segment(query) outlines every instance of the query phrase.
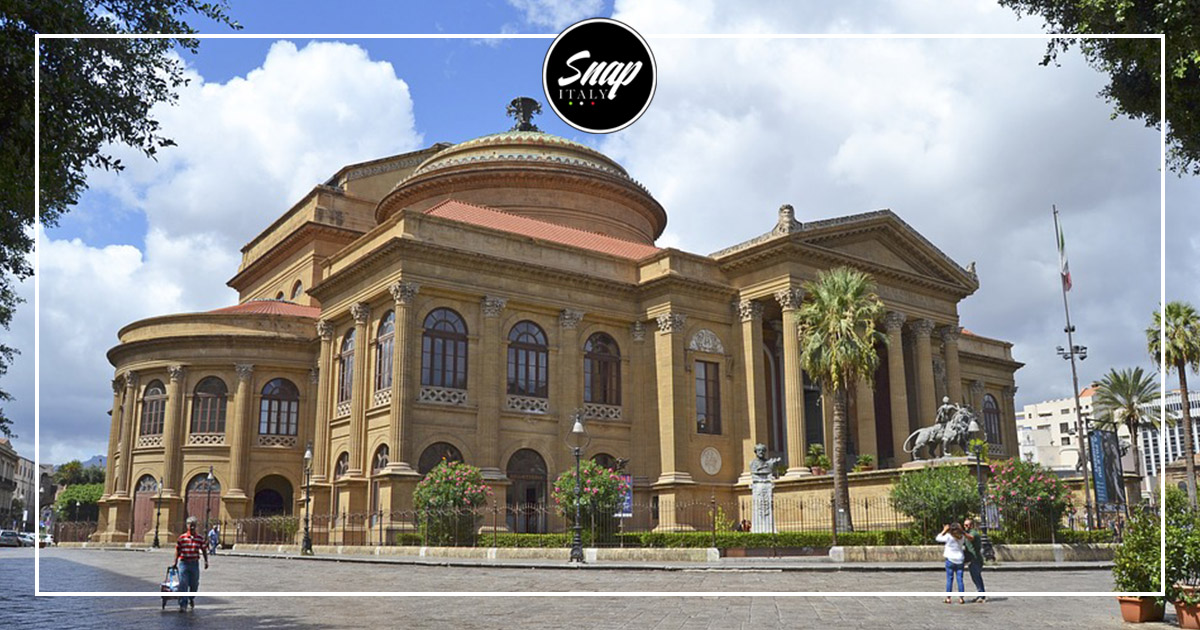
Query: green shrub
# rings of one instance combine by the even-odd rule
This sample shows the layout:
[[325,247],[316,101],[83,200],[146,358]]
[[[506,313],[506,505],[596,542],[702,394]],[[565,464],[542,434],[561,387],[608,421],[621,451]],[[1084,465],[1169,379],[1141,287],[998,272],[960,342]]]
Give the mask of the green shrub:
[[[628,484],[621,476],[591,460],[583,460],[580,464],[580,492],[578,499],[581,524],[585,531],[597,530],[611,536],[618,530],[615,513],[620,506],[623,493],[628,492]],[[559,475],[554,484],[551,495],[555,505],[556,512],[567,519],[568,527],[573,527],[576,511],[576,471],[572,469]]]
[[1015,540],[1023,531],[1028,541],[1049,541],[1051,532],[1057,527],[1067,509],[1071,507],[1070,494],[1066,483],[1049,470],[1034,462],[1011,458],[991,465],[992,483],[989,499],[998,509],[1009,535]]
[[1151,511],[1133,507],[1124,534],[1124,541],[1116,550],[1114,558],[1113,577],[1116,591],[1133,592],[1158,591],[1160,587],[1160,536],[1159,517]]
[[1195,596],[1186,596],[1176,585],[1200,585],[1200,516],[1190,508],[1185,492],[1175,487],[1168,487],[1165,500],[1166,518],[1166,577],[1165,592],[1168,601],[1182,600],[1193,604]]
[[977,484],[965,466],[933,466],[914,471],[903,473],[892,488],[890,498],[896,509],[913,519],[913,528],[923,544],[930,544],[943,525],[964,520],[967,516],[978,513],[980,501]]
[[476,511],[485,506],[492,493],[491,488],[484,483],[479,468],[460,462],[451,462],[443,460],[418,483],[413,496],[423,540],[429,545],[472,545],[477,527],[482,517]]

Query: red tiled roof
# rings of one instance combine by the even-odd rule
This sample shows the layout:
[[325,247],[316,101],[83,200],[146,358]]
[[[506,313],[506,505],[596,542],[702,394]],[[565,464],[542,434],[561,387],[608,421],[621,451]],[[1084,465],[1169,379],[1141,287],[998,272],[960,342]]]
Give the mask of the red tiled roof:
[[495,209],[454,200],[446,200],[426,210],[426,214],[578,248],[594,251],[632,260],[639,260],[653,255],[663,250],[654,246],[621,239],[597,233],[520,216]]
[[209,311],[209,313],[254,314],[297,316],[318,319],[322,310],[317,307],[304,306],[290,302],[271,299],[273,300],[253,300],[240,304]]
[[972,336],[977,336],[975,333],[969,330],[964,327],[964,328],[961,329],[961,333],[965,335]]
[[1096,391],[1096,387],[1094,386],[1089,386],[1083,389],[1079,394],[1080,398],[1082,398],[1094,395]]

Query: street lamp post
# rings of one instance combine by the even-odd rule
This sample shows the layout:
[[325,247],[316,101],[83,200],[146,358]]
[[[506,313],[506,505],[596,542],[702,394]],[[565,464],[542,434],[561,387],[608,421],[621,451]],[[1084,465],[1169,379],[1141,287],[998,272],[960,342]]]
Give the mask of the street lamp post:
[[987,509],[986,486],[982,473],[983,459],[982,460],[983,442],[976,442],[973,449],[976,457],[977,483],[980,500],[981,551],[987,560],[994,561],[996,556],[988,534],[989,525]]
[[207,490],[206,503],[205,524],[204,531],[208,532],[210,528],[211,501],[212,487],[215,480],[215,477],[213,473],[213,466],[210,466],[210,468],[206,478],[206,484]]
[[312,442],[309,441],[304,454],[305,480],[305,504],[304,527],[301,555],[311,555],[313,554],[309,515],[310,493],[311,465],[313,456],[312,449]]
[[161,506],[162,491],[163,485],[162,478],[160,478],[159,483],[158,494],[156,498],[156,507],[155,530],[152,546],[157,549],[160,548],[160,543],[159,532],[160,528]]
[[567,438],[567,444],[574,454],[576,466],[575,515],[573,530],[573,538],[569,561],[575,563],[584,563],[581,532],[582,527],[581,520],[581,455],[583,450],[590,442],[590,437],[587,433],[583,423],[583,415],[582,410],[576,410],[572,415],[574,421],[572,429]]
[[1080,437],[1079,451],[1082,467],[1087,526],[1089,530],[1093,528],[1093,505],[1091,495],[1088,490],[1089,480],[1089,457],[1087,439],[1079,399],[1079,387],[1075,359],[1077,355],[1081,361],[1087,359],[1087,347],[1073,344],[1073,338],[1074,326],[1069,325],[1064,329],[1068,336],[1069,344],[1069,349],[1058,346],[1056,351],[1065,360],[1069,360],[1071,365],[1075,407],[1076,429]]

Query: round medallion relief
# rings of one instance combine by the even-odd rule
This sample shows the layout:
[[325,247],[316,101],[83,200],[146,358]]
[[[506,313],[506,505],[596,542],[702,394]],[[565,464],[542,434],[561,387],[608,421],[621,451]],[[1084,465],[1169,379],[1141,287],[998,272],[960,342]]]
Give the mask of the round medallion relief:
[[701,466],[705,473],[711,475],[715,475],[720,472],[722,465],[722,458],[720,452],[711,446],[704,449],[700,456],[700,460]]

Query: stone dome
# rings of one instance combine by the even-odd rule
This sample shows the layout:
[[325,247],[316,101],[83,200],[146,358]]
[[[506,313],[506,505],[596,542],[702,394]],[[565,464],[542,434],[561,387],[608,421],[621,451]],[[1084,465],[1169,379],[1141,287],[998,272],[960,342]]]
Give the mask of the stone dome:
[[596,150],[574,141],[538,131],[509,131],[476,138],[447,148],[429,158],[382,199],[376,210],[376,220],[382,222],[402,209],[422,212],[447,199],[482,205],[518,215],[651,245],[666,227],[666,213],[660,204],[616,162]]

